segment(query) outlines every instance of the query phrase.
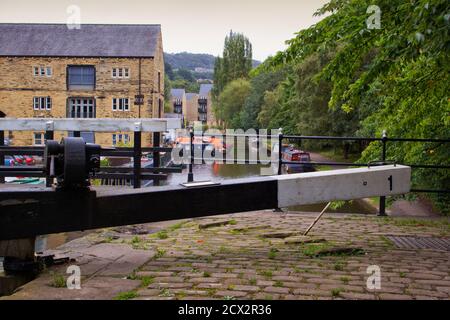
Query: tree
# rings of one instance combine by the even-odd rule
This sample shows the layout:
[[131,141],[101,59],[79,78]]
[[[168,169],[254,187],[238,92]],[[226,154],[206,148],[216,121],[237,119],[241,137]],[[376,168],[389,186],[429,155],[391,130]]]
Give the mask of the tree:
[[264,101],[265,92],[268,91],[274,90],[281,81],[285,78],[289,68],[283,68],[275,71],[261,72],[250,78],[251,89],[240,115],[240,128],[246,130],[250,128],[259,129],[257,118]]
[[227,85],[219,96],[217,102],[214,107],[214,112],[218,120],[222,122],[226,128],[239,128],[240,120],[240,113],[242,109],[250,91],[251,87],[250,82],[244,79],[238,79],[231,82]]
[[[377,136],[384,130],[391,136],[422,138],[447,138],[450,131],[449,103],[448,94],[450,90],[450,66],[448,59],[450,40],[450,3],[446,0],[380,0],[376,2],[381,14],[381,28],[368,28],[366,23],[374,11],[367,13],[372,0],[332,0],[318,11],[319,15],[328,14],[325,18],[312,27],[298,32],[296,37],[288,42],[288,49],[265,62],[265,66],[277,66],[301,62],[317,52],[335,52],[334,57],[316,74],[315,79],[330,81],[331,93],[328,105],[332,110],[341,110],[350,115],[357,111],[361,116],[359,134]],[[389,146],[387,158],[401,162],[412,163],[447,164],[450,157],[450,148],[444,144],[428,144],[396,143]],[[415,185],[424,188],[444,188],[450,184],[450,172],[446,170],[419,170],[413,170],[413,181]],[[377,160],[381,152],[379,143],[373,143],[364,151],[362,161]],[[450,195],[432,194],[431,196],[445,213],[450,211]]]
[[252,46],[248,38],[243,35],[244,34],[231,32],[225,39],[223,54],[223,57],[217,57],[215,62],[214,73],[214,79],[215,87],[213,92],[216,98],[217,98],[228,83],[236,79],[243,78],[248,78],[249,73],[252,68]]
[[164,65],[165,67],[165,73],[168,77],[170,80],[174,80],[175,79],[175,75],[172,67],[169,63],[165,61]]

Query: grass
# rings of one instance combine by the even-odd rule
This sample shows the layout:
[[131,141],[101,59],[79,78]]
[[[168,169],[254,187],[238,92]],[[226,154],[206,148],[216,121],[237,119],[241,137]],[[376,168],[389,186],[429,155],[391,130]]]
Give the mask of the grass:
[[237,223],[238,222],[234,219],[231,220],[227,223],[230,225],[236,225]]
[[256,285],[257,283],[257,279],[255,278],[250,278],[249,280],[249,284],[252,285]]
[[336,162],[355,162],[360,158],[360,154],[354,154],[352,153],[348,155],[348,159],[344,158],[343,152],[341,149],[337,149],[338,153],[336,153],[334,149],[330,149],[328,150],[323,150],[319,152],[322,155]]
[[142,239],[140,237],[136,236],[134,236],[131,241],[132,244],[138,244],[142,242]]
[[319,165],[321,166],[317,166],[315,167],[319,170],[317,171],[328,171],[333,170],[333,167],[329,165]]
[[215,296],[215,295],[217,291],[217,289],[212,288],[208,288],[210,289],[207,289],[207,293],[209,297],[211,297]]
[[183,291],[181,291],[176,293],[175,294],[176,298],[179,300],[184,298],[188,295]]
[[158,259],[164,256],[166,252],[166,250],[158,248],[156,250],[156,255],[155,253],[154,259]]
[[211,277],[211,273],[206,271],[203,273],[203,277],[207,278],[210,277]]
[[341,293],[344,290],[341,288],[335,288],[331,290],[331,293],[332,297],[339,297]]
[[156,234],[157,238],[162,239],[167,239],[169,237],[167,231],[163,230],[161,231],[160,231]]
[[445,229],[446,231],[450,231],[450,220],[446,219],[447,218],[441,219],[432,219],[434,220],[426,219],[402,218],[383,217],[378,219],[377,220],[379,224],[392,224],[396,226],[405,227],[432,227]]
[[309,257],[311,257],[315,256],[321,251],[329,248],[329,244],[327,243],[316,244],[312,243],[314,244],[309,244],[304,247],[303,247],[302,251],[303,255],[305,255]]
[[386,236],[381,236],[381,238],[385,244],[386,244],[388,248],[393,248],[394,246],[393,242],[389,240]]
[[279,250],[275,248],[271,248],[268,254],[268,258],[271,259],[275,259],[278,251],[279,251]]
[[63,275],[57,274],[53,274],[51,284],[52,287],[59,288],[64,288],[68,285],[66,285],[66,281]]
[[174,231],[175,231],[183,227],[186,223],[187,222],[182,222],[178,223],[168,227],[168,230],[173,232]]
[[401,278],[405,278],[406,277],[406,273],[404,272],[400,272],[399,275]]
[[334,265],[334,270],[339,271],[343,271],[344,269],[344,263],[340,262],[336,262]]
[[260,270],[262,271],[257,272],[261,275],[269,279],[272,278],[273,274],[272,271],[268,270]]
[[137,292],[133,290],[131,291],[123,292],[118,294],[114,299],[115,300],[128,300],[136,298],[139,296]]
[[235,300],[235,297],[233,296],[224,296],[223,299],[226,300]]
[[144,276],[140,278],[141,282],[141,287],[147,287],[154,282],[154,277],[152,276]]
[[274,286],[275,287],[283,287],[284,286],[283,282],[278,280],[279,281],[275,281]]
[[231,249],[224,246],[220,246],[218,252],[222,254],[231,253],[232,251]]
[[350,280],[348,277],[344,276],[340,277],[340,279],[344,284],[348,284]]

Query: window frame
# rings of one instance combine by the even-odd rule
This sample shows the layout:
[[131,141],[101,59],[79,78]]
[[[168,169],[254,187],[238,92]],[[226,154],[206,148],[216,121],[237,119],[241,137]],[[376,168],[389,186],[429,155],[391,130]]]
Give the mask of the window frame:
[[[36,146],[41,146],[45,145],[45,134],[42,132],[33,132],[33,145]],[[41,138],[37,138],[37,135],[41,136],[39,137]],[[39,139],[40,143],[36,143]]]
[[130,98],[126,97],[118,98],[114,97],[116,98],[112,98],[112,111],[130,112]]
[[37,96],[33,97],[33,110],[38,111],[51,111],[52,107],[52,98],[49,96]]
[[[70,91],[95,91],[96,89],[97,75],[97,70],[95,65],[75,65],[71,64],[73,65],[67,65],[66,72],[66,78],[67,90]],[[70,81],[70,69],[73,68],[78,68],[76,67],[83,68],[92,68],[93,70],[93,78],[92,89],[90,84],[89,83],[89,89],[83,88],[78,88],[84,86],[88,87],[88,85],[82,84],[71,84]],[[71,86],[73,86],[76,88],[71,88]]]

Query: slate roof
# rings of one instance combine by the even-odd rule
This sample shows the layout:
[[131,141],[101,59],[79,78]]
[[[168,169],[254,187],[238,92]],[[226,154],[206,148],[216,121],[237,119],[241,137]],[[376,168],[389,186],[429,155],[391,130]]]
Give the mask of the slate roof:
[[203,97],[207,96],[211,90],[212,90],[213,86],[212,84],[201,84],[200,87],[199,95]]
[[185,89],[171,89],[171,96],[172,98],[181,99],[183,98],[183,95],[185,95]]
[[0,23],[0,56],[34,56],[67,57],[154,57],[156,52],[161,30],[161,25],[123,25],[101,24],[82,24],[80,29],[69,29],[66,24],[16,24]]

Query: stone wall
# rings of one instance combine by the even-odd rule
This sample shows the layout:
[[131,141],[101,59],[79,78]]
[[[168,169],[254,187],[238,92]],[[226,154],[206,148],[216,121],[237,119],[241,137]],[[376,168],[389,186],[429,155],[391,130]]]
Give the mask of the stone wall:
[[[52,117],[57,118],[66,117],[69,98],[79,97],[95,99],[96,113],[96,118],[139,118],[139,106],[134,105],[135,97],[139,92],[139,58],[37,58],[15,57],[0,57],[0,71],[3,75],[0,79],[0,111],[5,113],[7,117]],[[159,117],[159,100],[164,101],[164,63],[162,53],[162,42],[160,38],[156,57],[141,59],[141,91],[144,96],[144,104],[140,108],[140,116],[144,118]],[[95,90],[89,91],[68,90],[66,78],[68,65],[94,65],[96,70],[96,81]],[[5,135],[11,138],[14,145],[32,145],[33,132],[9,132]],[[51,110],[33,110],[33,97],[47,97],[51,97],[52,101]],[[112,98],[129,98],[129,111],[112,111]],[[97,133],[96,142],[106,146],[112,146],[112,133]],[[112,68],[129,68],[129,78],[123,79],[116,79],[112,77]],[[33,71],[34,66],[52,67],[52,76],[34,76]],[[148,147],[151,143],[150,134],[143,134],[143,145]],[[65,133],[56,133],[55,138],[60,139]],[[158,72],[160,76],[160,84],[158,87]],[[163,106],[161,113],[163,117]]]

